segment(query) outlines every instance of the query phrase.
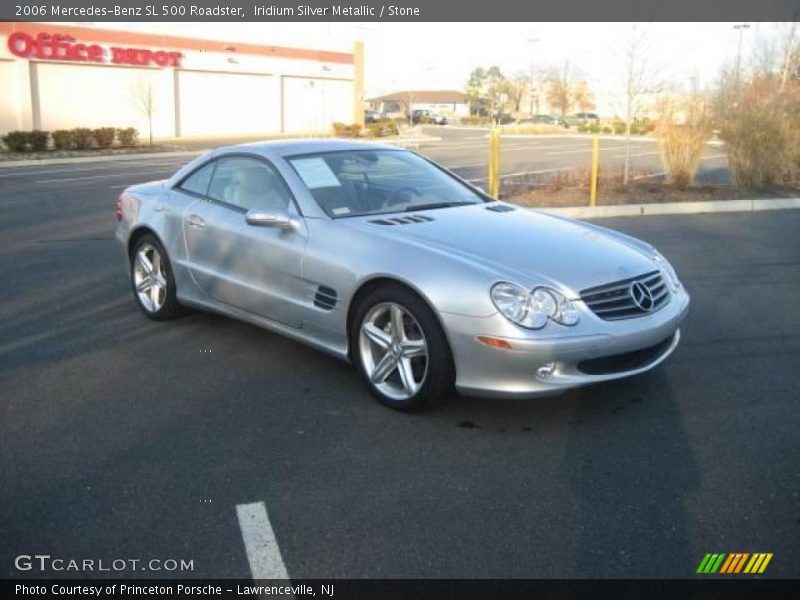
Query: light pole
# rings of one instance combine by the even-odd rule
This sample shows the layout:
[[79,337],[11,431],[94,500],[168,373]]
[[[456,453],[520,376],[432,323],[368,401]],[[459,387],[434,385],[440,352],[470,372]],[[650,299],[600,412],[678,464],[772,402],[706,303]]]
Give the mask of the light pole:
[[529,98],[530,102],[529,111],[530,116],[533,117],[534,113],[534,92],[535,50],[535,46],[539,41],[539,37],[531,37],[526,40],[531,46],[530,75],[530,81]]
[[738,41],[738,45],[736,67],[736,88],[738,92],[740,85],[740,71],[741,59],[742,45],[743,35],[744,31],[750,27],[749,23],[741,23],[733,26],[734,30],[737,30],[739,34]]

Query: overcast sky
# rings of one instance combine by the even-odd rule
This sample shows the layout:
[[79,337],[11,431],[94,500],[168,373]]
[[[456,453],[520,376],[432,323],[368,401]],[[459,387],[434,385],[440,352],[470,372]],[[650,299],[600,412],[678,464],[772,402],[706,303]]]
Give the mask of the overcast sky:
[[[560,64],[567,59],[580,70],[590,85],[600,106],[609,104],[620,79],[621,62],[614,54],[622,51],[621,43],[630,36],[631,23],[266,23],[97,23],[97,27],[109,27],[220,40],[344,50],[349,51],[355,39],[364,39],[366,51],[366,89],[368,97],[401,89],[463,89],[469,73],[474,67],[498,65],[507,76],[529,72],[532,64],[537,67]],[[647,32],[650,62],[663,68],[664,77],[688,90],[692,76],[696,76],[699,88],[712,85],[721,66],[735,62],[739,36],[732,23],[643,23],[636,26]],[[775,34],[776,24],[754,23],[743,33],[742,62],[747,63],[758,41]]]

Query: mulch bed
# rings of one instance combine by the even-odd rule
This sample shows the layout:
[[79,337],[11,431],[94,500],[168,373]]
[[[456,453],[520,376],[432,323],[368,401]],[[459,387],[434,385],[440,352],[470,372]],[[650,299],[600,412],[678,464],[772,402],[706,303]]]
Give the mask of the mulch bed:
[[[800,189],[790,188],[778,188],[757,190],[725,185],[699,185],[680,190],[667,183],[661,182],[632,182],[626,187],[615,184],[598,187],[597,205],[614,205],[733,200],[738,199],[796,197],[800,194]],[[545,187],[513,192],[507,195],[500,194],[503,200],[524,206],[546,208],[580,206],[589,205],[589,186],[576,186],[556,189],[549,189]]]

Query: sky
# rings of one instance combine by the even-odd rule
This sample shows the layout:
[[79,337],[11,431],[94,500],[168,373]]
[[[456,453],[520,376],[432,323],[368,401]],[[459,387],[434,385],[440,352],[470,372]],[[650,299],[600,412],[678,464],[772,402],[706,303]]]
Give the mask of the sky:
[[[631,35],[632,23],[291,23],[97,23],[96,26],[221,40],[350,51],[354,40],[361,39],[365,44],[366,98],[404,89],[463,89],[470,72],[474,67],[498,65],[507,77],[569,61],[578,68],[592,89],[599,108],[612,105],[621,83],[622,62],[619,58],[623,41]],[[635,26],[647,36],[647,60],[662,72],[662,78],[687,91],[695,78],[699,89],[712,86],[721,67],[735,63],[739,39],[733,23],[640,23]],[[777,25],[768,23],[753,23],[742,33],[742,63],[746,65],[759,40],[774,34]]]

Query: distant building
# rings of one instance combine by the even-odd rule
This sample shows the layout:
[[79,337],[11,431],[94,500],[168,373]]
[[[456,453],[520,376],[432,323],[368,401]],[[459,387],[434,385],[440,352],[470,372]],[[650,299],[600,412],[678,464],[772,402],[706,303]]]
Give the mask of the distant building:
[[383,112],[390,116],[405,116],[409,110],[429,110],[451,118],[469,116],[469,98],[465,93],[455,90],[410,90],[401,91],[373,98],[368,100],[370,108]]
[[356,43],[353,53],[246,43],[232,43],[175,36],[48,23],[0,22],[0,131],[41,129],[50,130],[78,127],[137,127],[142,138],[148,133],[148,119],[139,108],[144,98],[152,108],[153,135],[158,138],[248,135],[328,131],[334,121],[349,123],[363,120],[363,53]]

